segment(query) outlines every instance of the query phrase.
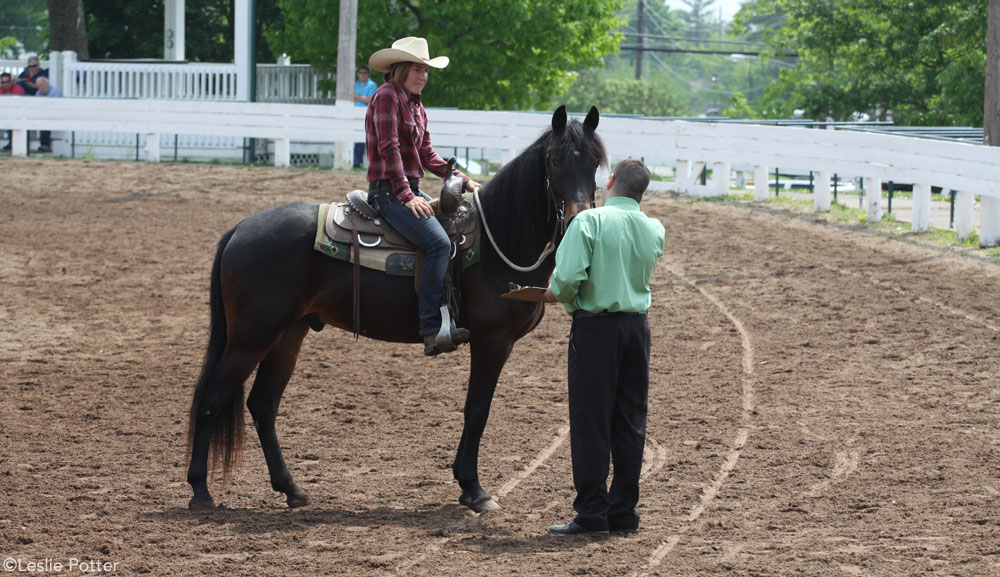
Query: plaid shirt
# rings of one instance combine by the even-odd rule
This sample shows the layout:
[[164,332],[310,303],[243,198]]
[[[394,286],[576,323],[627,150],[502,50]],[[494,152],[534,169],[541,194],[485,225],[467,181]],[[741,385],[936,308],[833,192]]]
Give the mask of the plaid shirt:
[[[442,178],[447,177],[447,162],[432,149],[430,134],[427,130],[427,116],[419,95],[412,95],[388,81],[378,88],[369,103],[365,121],[366,141],[369,163],[367,178],[369,182],[389,180],[393,194],[404,205],[416,195],[410,188],[407,178],[420,178],[424,176],[423,168]],[[460,171],[454,168],[453,173],[466,181],[470,179]]]

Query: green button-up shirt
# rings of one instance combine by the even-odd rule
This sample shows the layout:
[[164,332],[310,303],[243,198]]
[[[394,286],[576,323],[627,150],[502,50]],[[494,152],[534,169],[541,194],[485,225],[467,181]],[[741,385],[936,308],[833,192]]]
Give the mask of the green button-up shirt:
[[564,304],[568,314],[580,309],[591,312],[642,312],[649,308],[651,301],[649,282],[657,259],[664,253],[665,229],[658,220],[648,217],[640,211],[638,202],[628,197],[611,197],[602,207],[584,211],[577,215],[571,223],[556,253],[556,266],[551,283],[551,290],[556,299]]

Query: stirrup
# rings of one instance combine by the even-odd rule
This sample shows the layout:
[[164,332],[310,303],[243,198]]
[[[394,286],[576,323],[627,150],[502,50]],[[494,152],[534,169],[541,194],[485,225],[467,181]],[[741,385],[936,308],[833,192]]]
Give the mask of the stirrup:
[[449,306],[445,305],[440,308],[442,323],[438,333],[435,338],[435,346],[441,352],[451,352],[456,350],[459,344],[468,342],[469,332],[465,329],[458,329],[451,317]]

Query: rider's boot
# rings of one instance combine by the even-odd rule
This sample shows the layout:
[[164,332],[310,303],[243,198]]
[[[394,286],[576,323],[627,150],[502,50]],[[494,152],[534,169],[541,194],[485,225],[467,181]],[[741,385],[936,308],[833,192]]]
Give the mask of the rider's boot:
[[471,335],[468,329],[456,327],[452,321],[450,311],[447,306],[441,306],[442,323],[440,331],[435,335],[424,335],[424,342],[425,346],[424,351],[425,356],[434,356],[442,352],[451,352],[457,349],[458,345],[468,343]]

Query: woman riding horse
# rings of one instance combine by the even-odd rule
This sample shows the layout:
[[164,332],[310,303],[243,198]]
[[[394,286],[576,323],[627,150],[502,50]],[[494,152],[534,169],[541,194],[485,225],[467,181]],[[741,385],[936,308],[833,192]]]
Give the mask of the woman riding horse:
[[[456,349],[452,348],[441,349],[436,343],[436,335],[441,331],[442,317],[440,312],[450,251],[450,241],[444,229],[434,216],[434,209],[429,202],[432,198],[418,189],[418,184],[425,168],[443,178],[449,176],[447,163],[433,150],[427,126],[427,116],[421,100],[421,93],[427,82],[429,67],[444,68],[450,63],[447,56],[429,57],[426,39],[409,36],[394,42],[392,47],[375,52],[368,62],[372,69],[386,73],[386,82],[376,91],[369,104],[365,122],[367,149],[370,162],[367,177],[369,184],[368,201],[392,227],[426,253],[421,275],[418,305],[420,334],[424,340],[424,354],[430,356]],[[457,344],[469,342],[469,330],[455,327],[451,332],[451,341]],[[475,191],[480,185],[454,168],[454,174],[462,178],[466,190]]]

